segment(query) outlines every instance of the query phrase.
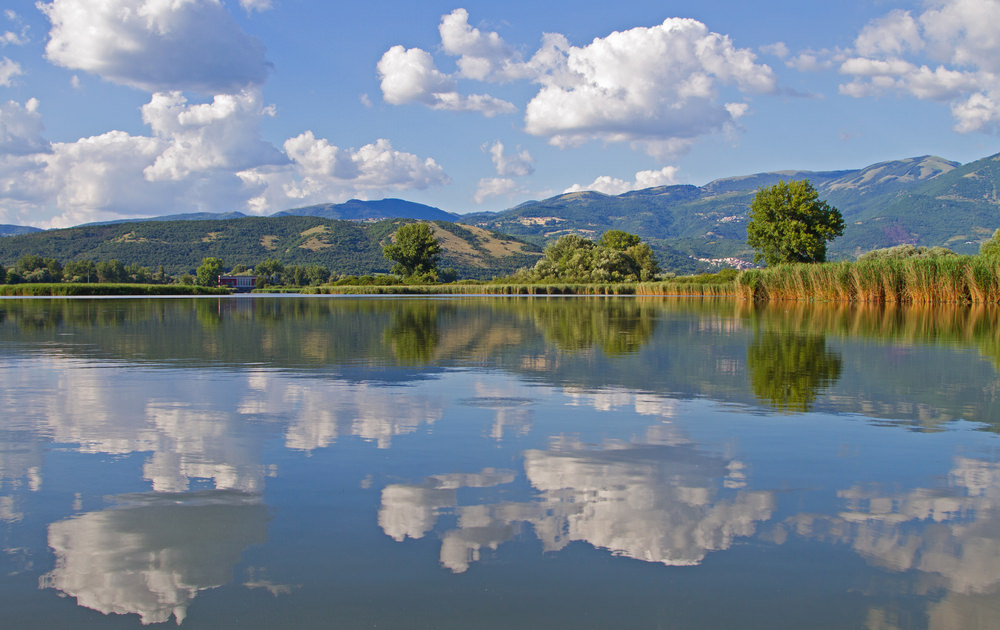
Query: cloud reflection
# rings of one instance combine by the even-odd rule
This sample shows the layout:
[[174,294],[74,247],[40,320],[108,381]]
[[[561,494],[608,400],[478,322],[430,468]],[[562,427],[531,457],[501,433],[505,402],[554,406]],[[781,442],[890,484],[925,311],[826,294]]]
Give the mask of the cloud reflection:
[[[455,487],[442,485],[440,477],[432,477],[419,484],[393,484],[383,490],[379,522],[385,533],[397,540],[423,537],[435,527],[439,514],[454,511],[458,517],[458,527],[443,534],[440,559],[443,566],[455,572],[462,572],[479,559],[482,548],[494,548],[517,535],[524,524],[530,525],[547,551],[557,551],[573,541],[581,541],[621,556],[670,565],[698,565],[707,553],[730,548],[736,539],[753,535],[759,523],[770,518],[775,504],[773,493],[741,490],[745,485],[745,467],[740,461],[702,452],[663,426],[650,428],[644,444],[611,443],[595,449],[565,441],[548,450],[529,450],[524,453],[525,476],[539,496],[533,501],[459,506]],[[509,482],[493,476],[489,485]],[[469,480],[482,485],[480,477],[472,476]],[[485,487],[462,483],[459,487]]]
[[56,557],[55,568],[40,579],[40,587],[56,589],[76,599],[79,605],[107,614],[138,614],[143,625],[168,621],[172,616],[179,625],[185,618],[188,605],[200,591],[218,587],[232,580],[232,571],[246,547],[266,542],[267,510],[257,496],[223,490],[183,494],[144,494],[118,497],[124,504],[114,508],[88,513],[51,524],[48,529],[48,542]]

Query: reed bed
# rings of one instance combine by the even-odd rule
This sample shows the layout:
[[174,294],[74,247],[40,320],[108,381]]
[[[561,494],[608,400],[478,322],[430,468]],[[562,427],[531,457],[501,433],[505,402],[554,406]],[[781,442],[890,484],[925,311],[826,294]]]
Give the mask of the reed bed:
[[811,300],[871,303],[906,303],[925,304],[938,303],[993,304],[1000,303],[1000,258],[977,256],[948,256],[938,258],[876,259],[847,262],[781,265],[768,269],[744,271],[736,278],[736,293],[741,299],[754,301]]
[[602,296],[627,295],[654,296],[698,296],[711,297],[736,296],[735,283],[699,284],[665,281],[666,282],[581,284],[572,283],[550,284],[467,284],[362,286],[338,286],[332,285],[314,286],[291,289],[266,289],[267,292],[338,295],[552,295],[579,295]]
[[0,296],[38,297],[113,296],[173,295],[178,296],[205,295],[227,295],[231,292],[226,288],[171,284],[164,285],[142,284],[90,283],[25,283],[12,285],[0,285]]

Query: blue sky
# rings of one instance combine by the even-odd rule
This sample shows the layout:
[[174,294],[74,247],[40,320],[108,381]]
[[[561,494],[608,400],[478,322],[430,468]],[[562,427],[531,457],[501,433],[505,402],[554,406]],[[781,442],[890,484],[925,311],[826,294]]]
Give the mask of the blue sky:
[[287,208],[358,198],[400,197],[459,213],[502,209],[569,190],[592,189],[608,193],[673,183],[705,184],[713,179],[773,170],[858,168],[880,161],[931,154],[963,162],[1000,152],[1000,0],[792,2],[553,1],[461,2],[374,0],[356,3],[279,0],[9,0],[0,12],[0,222],[57,228],[92,221],[197,211],[269,214]]

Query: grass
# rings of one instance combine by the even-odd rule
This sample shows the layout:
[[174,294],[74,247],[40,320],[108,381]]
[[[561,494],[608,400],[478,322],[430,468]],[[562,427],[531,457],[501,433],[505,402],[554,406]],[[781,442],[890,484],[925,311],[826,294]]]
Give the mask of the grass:
[[117,296],[172,295],[184,296],[191,295],[226,295],[230,293],[228,289],[216,287],[204,287],[191,285],[129,284],[95,283],[26,283],[13,285],[0,285],[0,296],[18,296],[27,297],[50,296],[66,297],[79,296]]
[[925,304],[937,303],[992,304],[1000,303],[1000,257],[966,256],[948,256],[939,258],[871,259],[847,262],[781,265],[768,269],[744,271],[736,278],[736,293],[741,299],[754,301],[783,300],[812,300],[875,303],[902,303]]
[[572,283],[533,284],[499,283],[466,283],[418,285],[358,286],[345,286],[327,285],[296,288],[266,288],[263,292],[316,294],[365,295],[632,295],[655,296],[659,295],[684,296],[735,296],[735,286],[732,282],[724,283],[689,283],[673,281],[664,282],[576,284]]

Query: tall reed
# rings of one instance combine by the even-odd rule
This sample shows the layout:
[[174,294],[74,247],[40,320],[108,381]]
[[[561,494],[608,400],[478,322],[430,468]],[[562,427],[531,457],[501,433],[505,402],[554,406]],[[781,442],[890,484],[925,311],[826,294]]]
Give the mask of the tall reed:
[[736,291],[739,298],[755,301],[776,300],[811,300],[883,303],[1000,303],[1000,258],[976,256],[946,256],[935,258],[888,259],[869,259],[851,262],[781,265],[766,269],[744,271],[736,278]]

